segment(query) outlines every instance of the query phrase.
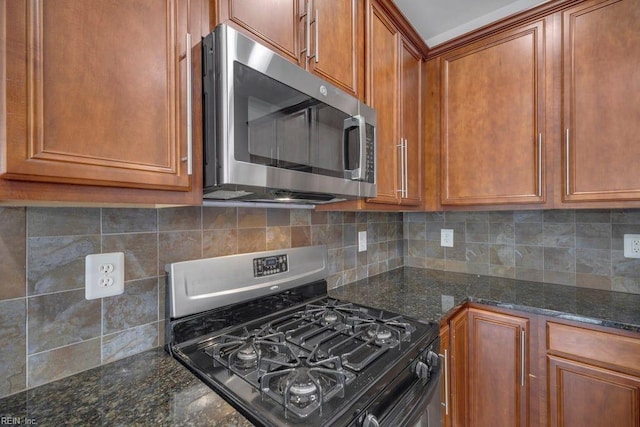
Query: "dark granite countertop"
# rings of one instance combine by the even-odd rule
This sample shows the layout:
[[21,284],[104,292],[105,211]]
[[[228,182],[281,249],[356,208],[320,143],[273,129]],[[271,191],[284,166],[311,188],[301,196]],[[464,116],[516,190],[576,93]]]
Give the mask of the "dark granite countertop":
[[248,427],[253,425],[214,392],[162,349],[157,348],[50,383],[0,400],[0,416],[10,421],[1,424],[49,426],[207,426],[225,427],[229,426]]
[[[127,426],[133,425],[182,426],[196,425],[245,427],[252,425],[214,392],[161,349],[155,349],[17,394],[0,400],[0,417],[7,417],[14,424],[36,424],[40,426],[81,425]],[[633,331],[640,332],[640,295],[594,290],[556,285],[405,267],[335,289],[330,291],[330,296],[396,312],[424,320],[441,321],[454,312],[455,308],[468,301]]]
[[333,297],[395,312],[416,318],[438,322],[453,313],[455,308],[467,302],[471,302],[555,317],[597,325],[632,331],[640,333],[640,295],[534,282],[408,267],[404,267],[329,291]]

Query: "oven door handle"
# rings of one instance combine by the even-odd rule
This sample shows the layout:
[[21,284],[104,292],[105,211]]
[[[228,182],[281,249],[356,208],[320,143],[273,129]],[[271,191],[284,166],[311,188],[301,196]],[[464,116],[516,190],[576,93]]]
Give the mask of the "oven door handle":
[[359,424],[361,426],[365,425],[366,421],[371,421],[371,418],[376,420],[380,426],[410,426],[414,424],[431,408],[429,415],[430,419],[437,420],[440,424],[441,416],[441,402],[440,395],[442,370],[439,363],[433,368],[428,379],[420,379],[415,372],[416,368],[416,362],[411,363],[412,378],[412,382],[405,388],[401,386],[397,388],[392,386],[391,389],[396,390],[399,388],[406,391],[398,398],[394,397],[392,392],[388,397],[388,401],[380,404],[378,408],[372,412],[366,411]]

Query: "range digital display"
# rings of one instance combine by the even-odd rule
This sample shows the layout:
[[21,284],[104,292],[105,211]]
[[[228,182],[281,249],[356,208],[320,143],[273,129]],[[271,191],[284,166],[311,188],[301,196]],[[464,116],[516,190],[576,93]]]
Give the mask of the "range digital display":
[[261,277],[271,275],[288,271],[288,259],[287,255],[276,255],[272,256],[257,258],[253,258],[254,273],[254,277]]

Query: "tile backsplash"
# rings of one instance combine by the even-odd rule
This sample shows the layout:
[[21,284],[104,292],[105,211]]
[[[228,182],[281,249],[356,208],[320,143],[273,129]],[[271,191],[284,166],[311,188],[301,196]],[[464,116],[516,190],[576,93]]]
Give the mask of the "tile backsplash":
[[[623,234],[640,234],[640,210],[549,210],[535,211],[404,213],[405,252],[404,265],[451,271],[535,281],[632,293],[640,293],[640,259],[629,259],[623,257]],[[454,230],[454,248],[444,248],[440,246],[440,232],[442,228]]]
[[[360,213],[318,212],[302,209],[281,209],[194,207],[155,209],[76,208],[7,208],[0,208],[0,344],[3,356],[0,360],[0,397],[14,393],[161,345],[164,334],[164,265],[170,262],[248,252],[326,243],[329,253],[330,268],[329,287],[335,287],[405,265],[640,293],[640,261],[623,258],[622,237],[625,233],[640,234],[640,210],[473,212],[421,213]],[[125,293],[119,296],[88,301],[84,297],[84,258],[88,253],[125,252]],[[454,229],[454,248],[440,248],[440,228]],[[368,231],[367,252],[357,252],[357,231]]]
[[[193,207],[158,209],[64,208],[7,208],[0,208],[0,344],[3,356],[0,360],[0,397],[31,388],[106,363],[162,345],[164,333],[164,265],[171,262],[282,248],[324,244],[328,246],[330,267],[329,287],[335,287],[403,265],[403,218],[401,213],[364,213],[316,212],[304,209],[282,209]],[[124,295],[89,301],[84,298],[84,257],[90,253],[125,252],[125,290]],[[357,231],[368,231],[368,251],[357,253]]]

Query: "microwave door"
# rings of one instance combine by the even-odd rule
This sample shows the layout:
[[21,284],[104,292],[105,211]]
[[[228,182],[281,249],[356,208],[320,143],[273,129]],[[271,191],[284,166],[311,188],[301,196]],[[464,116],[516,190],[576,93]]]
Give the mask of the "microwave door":
[[353,180],[365,180],[366,151],[366,137],[365,139],[366,125],[364,116],[358,115],[344,119],[343,132],[344,166],[345,174],[345,178]]

